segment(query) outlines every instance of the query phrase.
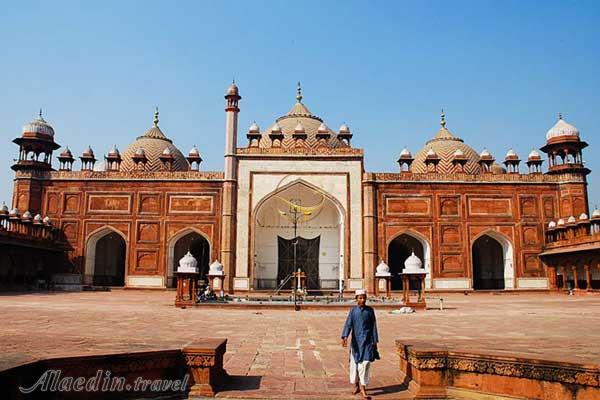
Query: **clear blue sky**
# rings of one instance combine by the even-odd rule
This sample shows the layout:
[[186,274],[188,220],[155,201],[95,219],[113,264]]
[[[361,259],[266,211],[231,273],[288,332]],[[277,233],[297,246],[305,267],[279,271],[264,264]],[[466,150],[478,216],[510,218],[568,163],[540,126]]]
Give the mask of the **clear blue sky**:
[[305,104],[335,130],[344,121],[353,129],[355,145],[365,148],[367,171],[397,171],[397,155],[405,144],[415,153],[438,129],[440,107],[445,109],[450,130],[479,152],[485,146],[500,160],[511,146],[524,159],[533,147],[540,148],[559,111],[581,131],[582,138],[590,144],[583,157],[593,172],[589,177],[591,207],[600,202],[600,2],[596,1],[422,1],[266,2],[232,0],[224,2],[178,1],[27,2],[19,1],[4,2],[0,16],[0,134],[2,139],[0,173],[0,200],[10,201],[13,174],[9,167],[19,151],[11,141],[42,106],[45,118],[55,127],[57,143],[70,146],[77,157],[89,143],[102,156],[115,143],[121,150],[151,126],[154,106],[161,107],[161,128],[184,153],[195,143],[204,156],[204,170],[222,170],[224,141],[224,91],[234,76],[241,90],[240,141],[245,144],[245,131],[254,119],[264,128],[293,105],[296,81],[302,81]]

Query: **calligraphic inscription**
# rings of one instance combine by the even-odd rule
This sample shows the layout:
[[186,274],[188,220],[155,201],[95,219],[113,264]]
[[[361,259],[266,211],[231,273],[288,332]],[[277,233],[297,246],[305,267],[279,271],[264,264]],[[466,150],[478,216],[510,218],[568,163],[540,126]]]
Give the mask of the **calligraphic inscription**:
[[406,197],[391,197],[386,199],[386,213],[391,215],[395,214],[414,215],[430,215],[431,211],[430,203],[431,202],[429,197],[408,196]]
[[471,215],[485,215],[508,216],[512,216],[511,198],[469,198],[469,210]]
[[169,211],[173,213],[209,213],[213,211],[213,197],[204,195],[173,195],[169,197]]
[[92,212],[111,212],[128,213],[130,210],[130,195],[99,195],[91,194],[89,197],[89,205],[88,210]]

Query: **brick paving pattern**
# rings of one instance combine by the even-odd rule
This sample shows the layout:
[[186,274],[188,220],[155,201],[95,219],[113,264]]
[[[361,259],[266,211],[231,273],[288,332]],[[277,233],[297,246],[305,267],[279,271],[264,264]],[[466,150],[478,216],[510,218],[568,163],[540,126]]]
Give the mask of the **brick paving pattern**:
[[[178,348],[204,337],[223,337],[228,339],[225,368],[232,377],[227,389],[219,393],[218,398],[355,398],[348,392],[352,389],[347,382],[348,352],[340,346],[339,335],[347,312],[336,310],[231,310],[199,308],[181,310],[173,306],[175,293],[171,291],[145,291],[118,290],[111,292],[54,293],[48,294],[0,294],[0,369],[41,358],[62,356]],[[498,294],[480,293],[467,296],[460,294],[444,295],[445,311],[434,309],[409,315],[391,315],[388,310],[376,310],[381,341],[379,349],[383,360],[373,363],[371,393],[379,398],[409,398],[398,378],[398,360],[394,346],[395,339],[417,339],[471,350],[600,365],[600,296],[572,296],[549,294]],[[432,299],[429,307],[437,306],[437,300]]]

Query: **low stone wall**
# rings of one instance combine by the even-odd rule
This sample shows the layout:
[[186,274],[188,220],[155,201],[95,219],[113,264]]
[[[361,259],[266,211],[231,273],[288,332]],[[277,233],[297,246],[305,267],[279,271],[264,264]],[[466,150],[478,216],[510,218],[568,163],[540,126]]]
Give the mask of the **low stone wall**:
[[550,400],[591,400],[600,398],[600,365],[584,365],[562,362],[554,362],[527,358],[454,351],[446,347],[436,346],[423,342],[398,340],[396,343],[400,358],[400,375],[408,385],[410,392],[418,399],[468,398],[492,398],[496,399],[511,398]]
[[219,386],[225,382],[227,375],[223,367],[223,356],[226,350],[226,339],[207,339],[181,349],[84,356],[65,357],[40,360],[5,370],[0,371],[0,390],[3,399],[122,399],[145,398],[177,399],[197,396],[214,396]]

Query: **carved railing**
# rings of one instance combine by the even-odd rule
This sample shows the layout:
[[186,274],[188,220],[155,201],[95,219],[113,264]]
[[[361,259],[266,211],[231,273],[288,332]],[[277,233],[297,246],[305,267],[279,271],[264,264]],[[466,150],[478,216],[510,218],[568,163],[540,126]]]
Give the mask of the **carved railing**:
[[377,172],[375,173],[365,173],[363,177],[364,181],[390,182],[470,182],[517,183],[585,183],[585,177],[579,174],[544,175],[539,173],[525,174],[493,174],[489,173],[475,174],[455,173],[451,174],[433,173],[414,173],[410,172],[392,173],[385,173]]
[[554,227],[548,227],[545,232],[546,248],[553,248],[598,242],[600,241],[600,217],[595,217],[590,220],[582,220],[575,222],[558,225]]
[[118,171],[16,171],[16,178],[32,178],[52,180],[218,180],[224,179],[224,173],[219,171]]
[[363,156],[364,152],[363,149],[357,148],[345,147],[333,148],[323,146],[325,147],[295,147],[291,148],[281,147],[273,147],[265,148],[257,147],[237,148],[237,154],[242,155],[311,155],[320,156],[327,155],[350,156]]

